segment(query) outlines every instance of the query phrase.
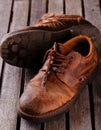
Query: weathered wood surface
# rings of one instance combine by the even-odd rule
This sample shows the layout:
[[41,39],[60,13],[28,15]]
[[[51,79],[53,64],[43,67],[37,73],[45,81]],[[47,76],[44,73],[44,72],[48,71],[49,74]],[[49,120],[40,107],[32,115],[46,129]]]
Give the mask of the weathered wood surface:
[[[100,124],[101,118],[101,39],[99,39],[97,47],[98,47],[99,55],[100,60],[99,69],[96,75],[96,77],[93,83],[92,84],[92,91],[90,88],[90,95],[91,97],[89,98],[93,98],[91,100],[91,111],[93,112],[91,112],[93,120],[92,121],[93,125],[91,126],[94,127],[95,130],[100,130],[101,128],[101,122]],[[92,23],[96,26],[97,26],[101,33],[101,1],[97,0],[88,0],[90,1],[84,0],[85,13],[85,17],[90,21],[92,21]]]
[[[44,14],[46,10],[46,1],[44,0],[45,1],[39,0],[37,0],[37,3],[36,0],[33,0],[30,6],[30,11],[29,9],[30,13],[28,21],[30,21],[28,23],[29,25],[33,25],[35,23],[41,18],[42,14]],[[36,124],[32,122],[27,121],[23,119],[21,119],[21,124],[20,128],[22,128],[19,130],[40,130],[41,128],[41,124]],[[25,75],[24,86],[25,87],[28,82],[35,74],[35,70],[26,69],[25,71]]]
[[[75,104],[73,104],[70,111],[65,114],[62,115],[56,119],[45,122],[36,124],[30,121],[27,121],[23,119],[18,116],[16,107],[19,96],[23,91],[24,88],[30,79],[36,74],[37,70],[27,69],[23,69],[19,68],[6,64],[2,65],[2,60],[0,57],[0,74],[2,74],[0,78],[1,91],[0,98],[0,130],[100,130],[101,128],[101,111],[100,113],[101,107],[101,88],[100,90],[101,82],[101,76],[100,71],[101,73],[101,68],[100,66],[95,81],[89,86],[87,85],[82,92],[78,98]],[[83,16],[90,21],[99,28],[100,32],[101,30],[101,21],[100,4],[99,0],[77,0],[79,1],[71,0],[36,0],[4,0],[0,0],[0,38],[7,32],[19,29],[27,25],[31,25],[37,22],[43,14],[47,12],[50,13],[55,13],[78,14],[82,16]],[[99,49],[101,53],[100,44],[99,42],[99,44]]]
[[[0,0],[0,40],[3,36],[3,35],[7,33],[8,32],[10,19],[11,14],[12,0],[6,0],[8,1]],[[0,56],[0,83],[1,81],[1,76],[2,62],[3,62]],[[5,4],[5,8],[4,10],[4,6]]]
[[[19,95],[20,91],[21,83],[22,69],[20,68],[14,67],[10,65],[6,64],[5,63],[4,73],[3,71],[4,76],[2,84],[1,99],[1,103],[0,110],[1,108],[0,115],[0,130],[15,130],[17,125],[17,110],[16,108]],[[19,27],[24,26],[27,24],[26,21],[26,20],[28,16],[27,13],[28,15],[28,7],[27,9],[28,4],[28,0],[22,1],[14,1],[14,4],[12,10],[13,14],[13,18],[12,19],[10,31],[16,30],[18,26]],[[25,12],[26,16],[25,18],[24,14]],[[5,5],[4,6],[5,8]],[[21,26],[20,25],[21,23]]]
[[[90,130],[92,129],[91,126],[90,110],[89,99],[88,86],[85,86],[84,90],[81,94],[76,102],[72,107],[69,113],[70,114],[69,118],[70,116],[70,130],[74,130],[75,127],[75,130],[85,130],[86,127],[86,130]],[[67,0],[66,3],[66,13],[69,14],[77,14],[82,16],[83,14],[82,9],[82,5],[81,0],[78,0],[78,2],[74,0],[70,0],[72,1]]]
[[[65,130],[66,128],[66,123],[65,125],[66,120],[65,119],[65,115],[62,115],[59,119],[46,122],[45,123],[45,130],[57,130],[55,129],[60,130]],[[63,13],[63,0],[59,0],[59,2],[58,2],[54,0],[50,0],[48,4],[48,13],[53,13],[51,12],[58,13],[64,14]]]

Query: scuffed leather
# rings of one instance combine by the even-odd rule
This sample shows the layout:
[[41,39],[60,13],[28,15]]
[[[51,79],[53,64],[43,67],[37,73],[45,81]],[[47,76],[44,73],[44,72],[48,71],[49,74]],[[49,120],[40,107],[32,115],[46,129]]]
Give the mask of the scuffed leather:
[[[20,99],[19,104],[20,109],[25,113],[29,114],[30,115],[37,115],[44,114],[49,112],[54,111],[61,107],[65,104],[68,104],[74,98],[75,98],[84,84],[91,75],[95,68],[98,62],[98,59],[97,54],[94,47],[93,41],[87,36],[81,36],[83,35],[75,37],[63,44],[57,44],[53,46],[53,50],[51,51],[57,51],[55,52],[60,54],[60,55],[65,57],[65,59],[61,65],[61,66],[57,68],[62,71],[61,72],[57,72],[50,69],[47,74],[47,78],[45,83],[43,87],[42,84],[42,82],[46,73],[46,69],[47,71],[50,63],[51,65],[50,60],[51,56],[49,54],[43,66],[39,71],[37,75],[31,80],[30,81],[26,87],[26,88]],[[74,46],[80,41],[81,41],[84,40],[88,42],[89,46],[89,51],[87,55],[85,56],[82,55],[74,50]],[[79,43],[82,44],[84,43]]]
[[71,27],[75,25],[86,24],[92,24],[89,22],[81,16],[77,15],[70,15],[64,14],[60,14],[46,13],[48,14],[44,14],[40,20],[39,19],[39,23],[38,21],[34,26],[34,27],[42,29],[44,29],[48,30],[46,29],[51,30],[59,30]]

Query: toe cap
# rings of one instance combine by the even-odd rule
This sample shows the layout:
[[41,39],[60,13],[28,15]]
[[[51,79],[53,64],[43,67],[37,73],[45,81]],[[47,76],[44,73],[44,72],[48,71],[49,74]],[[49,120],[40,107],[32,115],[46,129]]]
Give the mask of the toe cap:
[[18,105],[19,110],[18,111],[31,115],[32,115],[35,114],[33,115],[40,113],[38,112],[39,108],[40,104],[39,106],[39,101],[37,97],[38,97],[39,93],[38,89],[30,86],[27,87],[27,88],[20,98]]

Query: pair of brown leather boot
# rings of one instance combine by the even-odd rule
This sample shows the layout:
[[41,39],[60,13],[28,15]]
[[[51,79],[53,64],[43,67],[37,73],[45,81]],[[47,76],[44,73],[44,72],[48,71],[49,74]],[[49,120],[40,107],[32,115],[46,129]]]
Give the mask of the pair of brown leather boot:
[[32,67],[42,65],[42,59],[44,59],[44,64],[35,77],[27,84],[26,88],[19,101],[18,106],[18,111],[21,115],[23,117],[27,119],[31,119],[35,121],[43,121],[48,118],[53,117],[69,110],[71,106],[86,83],[91,80],[91,76],[94,72],[98,62],[98,57],[94,45],[96,43],[99,33],[98,29],[89,22],[82,17],[81,16],[73,15],[48,14],[47,14],[45,14],[39,22],[33,26],[30,26],[25,28],[8,34],[2,39],[1,52],[2,57],[7,63],[21,67]]

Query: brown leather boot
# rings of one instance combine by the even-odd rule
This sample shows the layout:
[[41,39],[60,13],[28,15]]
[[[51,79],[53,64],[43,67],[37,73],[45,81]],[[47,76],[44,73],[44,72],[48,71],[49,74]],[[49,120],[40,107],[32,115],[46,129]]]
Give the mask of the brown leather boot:
[[[5,61],[10,64],[13,65],[21,67],[32,67],[36,68],[39,64],[40,66],[42,62],[41,62],[45,52],[48,49],[52,46],[54,42],[62,42],[62,43],[66,41],[75,35],[84,34],[88,35],[92,37],[97,38],[98,36],[98,29],[95,27],[89,22],[82,17],[77,15],[56,14],[45,14],[40,21],[36,24],[35,25],[26,27],[23,29],[12,32],[5,35],[1,41],[1,56],[4,60]],[[76,25],[76,30],[75,28]],[[74,27],[74,32],[73,30]],[[92,33],[93,31],[93,35]]]
[[22,117],[26,118],[27,119],[31,119],[34,121],[43,121],[50,118],[60,114],[69,110],[71,106],[72,105],[84,86],[93,74],[95,69],[98,62],[98,59],[97,54],[95,50],[93,42],[90,37],[84,35],[80,35],[62,44],[55,43],[51,49],[47,51],[47,52],[44,58],[46,61],[43,66],[39,71],[37,75],[28,83],[24,92],[22,95],[18,104],[18,111]]

